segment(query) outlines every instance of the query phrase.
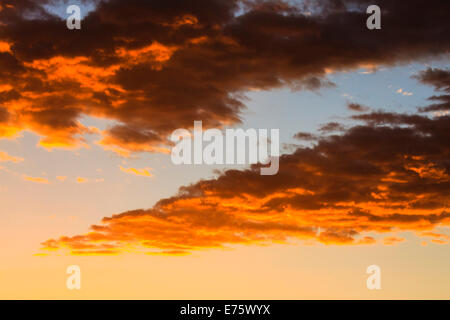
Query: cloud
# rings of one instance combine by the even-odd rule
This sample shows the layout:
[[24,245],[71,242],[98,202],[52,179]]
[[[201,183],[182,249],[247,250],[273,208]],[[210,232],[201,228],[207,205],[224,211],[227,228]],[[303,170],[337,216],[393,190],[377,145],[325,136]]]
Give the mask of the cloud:
[[50,183],[48,179],[40,177],[34,177],[28,176],[24,174],[22,176],[23,180],[36,183],[43,184],[48,184]]
[[24,161],[24,159],[19,157],[10,156],[8,153],[0,151],[0,162],[9,162],[18,163]]
[[153,175],[149,172],[153,170],[152,168],[148,167],[140,169],[134,168],[125,168],[121,166],[119,166],[120,170],[123,172],[134,175],[138,176],[149,177],[153,177]]
[[348,103],[347,106],[348,109],[352,111],[361,112],[366,112],[370,110],[371,109],[367,107],[357,103]]
[[81,177],[77,177],[76,180],[77,183],[82,184],[87,183],[89,180],[86,178]]
[[437,228],[450,228],[450,213],[447,206],[450,193],[450,140],[450,116],[434,117],[378,111],[351,116],[358,124],[345,128],[337,135],[318,136],[314,146],[297,148],[294,152],[280,157],[280,172],[274,176],[260,176],[259,165],[254,165],[246,170],[228,170],[213,179],[203,180],[188,186],[181,187],[177,195],[161,200],[150,209],[130,211],[104,218],[86,234],[49,240],[43,243],[44,248],[56,250],[63,249],[79,254],[103,251],[118,253],[132,251],[162,254],[167,252],[190,253],[197,250],[229,247],[235,245],[266,245],[276,243],[320,243],[328,245],[365,245],[377,242],[376,237],[385,235],[384,244],[393,244],[401,241],[394,236],[399,232],[410,231],[421,237]]
[[342,124],[335,122],[330,122],[326,124],[321,126],[319,129],[320,132],[326,133],[340,131],[344,131],[345,129],[345,128]]
[[313,141],[318,140],[318,136],[307,132],[299,132],[292,136],[296,139],[306,141]]
[[411,96],[414,94],[411,92],[406,91],[401,88],[396,91],[396,92],[405,96]]
[[[0,87],[10,88],[0,92],[0,138],[16,137],[21,131],[29,130],[42,137],[40,145],[48,149],[86,147],[86,134],[101,133],[100,145],[124,156],[137,152],[167,152],[168,135],[177,128],[190,128],[195,120],[203,120],[204,127],[219,127],[240,122],[245,105],[245,93],[250,90],[265,90],[287,87],[297,90],[316,90],[334,85],[327,77],[329,73],[357,69],[363,66],[379,67],[447,54],[450,46],[448,18],[442,14],[450,9],[448,0],[409,1],[408,10],[388,0],[379,0],[378,5],[383,8],[383,29],[372,32],[365,27],[366,9],[371,2],[367,0],[327,0],[299,3],[284,1],[201,0],[196,1],[136,0],[96,1],[97,7],[82,20],[82,30],[74,32],[66,29],[64,21],[46,11],[43,5],[51,2],[42,0],[16,0],[12,6],[6,6],[9,2],[0,0],[3,9],[0,13]],[[96,132],[82,125],[80,121],[85,115],[110,120],[111,126],[106,131]]]
[[405,239],[403,238],[398,237],[394,236],[390,236],[392,237],[385,237],[383,241],[385,245],[396,245],[400,243],[405,241]]
[[445,70],[434,68],[428,68],[427,70],[423,71],[414,77],[423,83],[434,86],[437,91],[441,91],[447,93],[436,96],[432,96],[428,100],[437,102],[428,106],[419,108],[420,112],[450,112],[450,70]]
[[427,84],[434,86],[437,90],[441,90],[450,93],[450,70],[445,70],[434,68],[428,68],[427,70],[423,71],[416,76],[422,83]]
[[431,241],[436,244],[449,244],[450,242],[450,237],[449,235],[436,232],[425,232],[421,234],[423,235],[422,236],[433,238],[432,239]]

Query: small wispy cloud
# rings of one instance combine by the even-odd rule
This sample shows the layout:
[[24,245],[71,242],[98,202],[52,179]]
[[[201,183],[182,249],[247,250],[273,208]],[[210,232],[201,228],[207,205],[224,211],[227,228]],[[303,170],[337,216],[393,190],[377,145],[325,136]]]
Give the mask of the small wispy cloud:
[[0,152],[0,162],[9,162],[18,163],[24,161],[24,159],[19,157],[16,157],[12,156],[5,152],[1,151]]
[[396,245],[400,243],[405,241],[405,239],[403,238],[398,237],[394,236],[390,236],[392,237],[388,237],[384,238],[383,243],[386,245]]
[[39,177],[33,177],[23,174],[22,177],[23,180],[35,183],[46,184],[50,184],[49,180],[45,178]]
[[351,95],[347,93],[343,93],[342,96],[342,97],[350,99],[354,99],[355,98]]
[[406,91],[401,88],[396,91],[396,92],[405,96],[411,96],[414,94],[411,92]]
[[120,170],[123,172],[134,175],[138,176],[149,177],[153,177],[153,175],[149,172],[154,169],[149,167],[148,167],[140,169],[138,168],[125,168],[121,166],[119,166]]
[[88,181],[88,179],[83,177],[77,177],[76,180],[76,182],[80,184],[87,183]]

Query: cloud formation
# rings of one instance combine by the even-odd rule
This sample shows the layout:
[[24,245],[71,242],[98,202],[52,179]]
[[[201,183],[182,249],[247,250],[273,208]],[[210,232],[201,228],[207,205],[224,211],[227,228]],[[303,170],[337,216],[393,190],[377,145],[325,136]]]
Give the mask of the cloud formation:
[[[180,188],[178,195],[160,200],[152,209],[131,211],[104,218],[100,224],[92,226],[90,232],[80,235],[49,240],[43,243],[45,249],[53,250],[66,249],[75,254],[115,254],[128,251],[141,251],[153,254],[183,254],[198,250],[239,245],[264,245],[276,243],[320,243],[332,245],[365,245],[380,242],[390,245],[404,241],[396,233],[406,231],[414,232],[420,237],[429,237],[436,228],[450,228],[450,213],[447,206],[450,193],[450,131],[450,116],[433,117],[379,111],[354,115],[353,120],[362,122],[346,129],[341,128],[340,134],[321,135],[314,146],[297,148],[293,153],[281,156],[279,173],[274,176],[260,176],[259,171],[260,165],[254,165],[245,171],[227,170],[214,179],[205,180]],[[433,236],[434,242],[446,241],[445,236]]]
[[149,167],[143,168],[135,168],[129,167],[131,168],[127,168],[120,166],[119,165],[119,169],[123,172],[127,173],[128,174],[137,175],[135,176],[149,177],[147,178],[153,177],[152,173],[151,172],[153,169]]
[[0,152],[0,162],[9,162],[18,163],[24,161],[24,159],[20,157],[18,157],[12,156],[5,152],[1,151]]
[[22,176],[23,180],[30,182],[41,184],[50,184],[49,180],[47,178],[39,177],[34,177],[23,174]]
[[[96,9],[86,16],[79,31],[67,30],[64,21],[43,9],[51,0],[0,0],[0,138],[12,138],[27,129],[41,136],[40,145],[46,149],[87,147],[86,134],[101,134],[100,145],[124,156],[134,152],[167,152],[167,136],[176,128],[190,128],[195,120],[202,120],[205,127],[220,127],[240,122],[247,91],[289,87],[296,90],[314,90],[335,85],[327,79],[327,74],[367,66],[391,65],[447,55],[450,48],[448,15],[450,4],[449,0],[410,0],[407,5],[391,0],[375,1],[382,9],[382,30],[369,31],[366,27],[366,8],[374,2],[367,0],[320,0],[293,4],[289,1],[225,0],[172,1],[162,0],[120,0],[96,1]],[[321,127],[320,134],[299,133],[295,137],[315,141],[314,147],[298,147],[293,153],[281,157],[279,175],[260,177],[258,164],[245,171],[229,170],[212,179],[181,188],[178,195],[159,201],[152,209],[131,211],[105,218],[87,234],[48,240],[43,244],[46,249],[67,248],[72,254],[114,254],[129,250],[141,250],[153,254],[184,254],[200,249],[219,248],[236,244],[265,244],[295,242],[356,245],[376,243],[378,234],[412,231],[421,236],[437,235],[435,228],[450,225],[447,203],[449,196],[449,117],[372,112],[360,105],[353,104],[348,107],[359,114],[352,117],[363,124],[346,127],[334,122]],[[448,71],[429,69],[417,76],[423,83],[433,85],[445,94],[431,98],[435,103],[420,111],[448,111]],[[84,126],[80,121],[84,115],[110,120],[113,125],[104,131]],[[24,176],[27,181],[49,183],[47,179]],[[397,243],[400,238],[388,234],[385,243]],[[447,241],[445,236],[434,236],[435,243]],[[78,177],[77,182],[88,182],[85,178]]]
[[432,96],[428,99],[434,103],[428,106],[419,108],[419,111],[424,112],[443,112],[448,113],[450,110],[450,70],[445,70],[434,68],[428,68],[427,70],[423,71],[418,75],[414,77],[418,79],[423,83],[434,86],[437,91],[445,92],[444,94]]
[[[366,66],[390,65],[449,53],[450,47],[448,15],[450,4],[447,0],[409,1],[407,8],[392,1],[382,0],[377,1],[383,12],[382,30],[370,31],[365,26],[367,6],[374,3],[367,0],[334,0],[306,1],[301,4],[278,0],[269,1],[209,0],[187,1],[145,0],[120,0],[96,1],[97,7],[83,19],[81,31],[68,30],[61,19],[48,13],[42,6],[52,1],[40,0],[0,0],[0,138],[14,137],[24,130],[29,130],[41,136],[40,145],[46,148],[73,148],[86,146],[85,134],[101,133],[100,146],[126,156],[133,152],[167,152],[167,136],[176,128],[190,128],[195,120],[202,120],[205,127],[219,127],[239,122],[247,90],[258,89],[263,90],[284,87],[312,90],[333,85],[326,77],[328,73]],[[111,120],[112,126],[103,132],[85,126],[79,121],[84,115]]]

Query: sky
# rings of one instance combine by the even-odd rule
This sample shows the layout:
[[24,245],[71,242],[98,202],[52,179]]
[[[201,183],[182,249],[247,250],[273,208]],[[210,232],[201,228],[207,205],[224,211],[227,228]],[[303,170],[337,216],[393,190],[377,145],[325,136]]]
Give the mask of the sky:
[[[192,1],[90,1],[0,0],[0,299],[448,299],[450,295],[450,214],[447,208],[450,190],[449,133],[450,79],[449,1],[410,1],[407,8],[389,1],[376,1],[382,11],[382,30],[366,29],[368,0],[274,1],[204,0]],[[205,128],[280,129],[280,170],[275,176],[260,176],[258,165],[173,165],[170,155],[170,133],[179,128],[189,129],[200,119]],[[81,30],[67,30],[65,7],[76,3],[82,8]],[[381,267],[382,290],[368,290],[366,268],[372,264]],[[81,266],[82,290],[68,290],[66,268],[71,265]]]

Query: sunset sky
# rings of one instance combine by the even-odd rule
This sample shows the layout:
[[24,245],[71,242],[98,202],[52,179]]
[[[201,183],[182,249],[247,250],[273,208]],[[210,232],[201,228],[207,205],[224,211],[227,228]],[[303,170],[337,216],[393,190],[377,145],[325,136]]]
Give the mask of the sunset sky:
[[[446,0],[374,1],[356,0],[197,0],[193,1],[95,0],[77,1],[39,0],[0,0],[0,299],[450,299],[450,129],[450,2]],[[202,121],[204,128],[280,129],[281,155],[278,175],[260,176],[260,166],[173,165],[170,155],[170,133],[179,128],[192,129],[194,121]],[[82,290],[66,289],[66,267],[79,264],[82,274]],[[382,290],[368,291],[366,268],[372,264],[382,268]],[[79,4],[83,17],[80,30],[67,30],[67,5]],[[368,30],[366,8],[376,3],[382,11],[382,30]]]

